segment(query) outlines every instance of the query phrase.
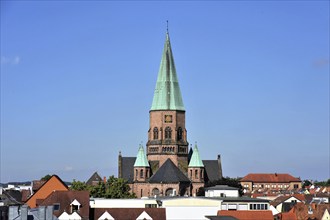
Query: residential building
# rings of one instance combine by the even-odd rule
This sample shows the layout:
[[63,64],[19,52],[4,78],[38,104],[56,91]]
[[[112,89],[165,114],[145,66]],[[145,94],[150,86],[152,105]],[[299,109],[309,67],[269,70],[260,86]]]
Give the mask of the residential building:
[[42,201],[52,193],[54,192],[52,191],[67,191],[69,190],[67,186],[57,175],[53,175],[53,176],[39,187],[34,193],[34,194],[27,199],[26,204],[31,208],[36,208],[39,204]]
[[148,140],[145,153],[143,146],[139,146],[137,157],[123,157],[119,152],[118,167],[118,177],[128,180],[132,191],[139,197],[151,196],[190,195],[196,195],[200,188],[204,186],[205,182],[217,180],[222,178],[222,172],[220,156],[215,160],[201,160],[196,143],[193,149],[189,149],[189,144],[187,138],[187,132],[185,120],[185,109],[180,89],[170,42],[169,34],[167,31],[165,43],[152,104],[149,113],[149,121]]
[[103,180],[100,175],[96,172],[93,173],[93,174],[86,182],[87,185],[91,185],[93,186],[98,185],[102,180],[103,182]]
[[253,192],[271,191],[292,190],[297,190],[301,189],[302,185],[302,183],[300,179],[294,177],[289,174],[267,173],[250,173],[241,179],[240,182],[246,192],[250,193]]
[[89,191],[54,191],[47,197],[39,203],[39,206],[53,206],[53,214],[59,219],[77,219],[88,220],[89,218]]
[[222,210],[218,212],[218,216],[223,217],[224,220],[226,216],[228,220],[228,217],[232,217],[237,220],[274,220],[273,216],[271,211],[267,210],[263,211],[236,211]]
[[217,186],[209,187],[205,188],[205,197],[239,197],[239,189],[235,187],[231,187],[227,185],[215,185]]

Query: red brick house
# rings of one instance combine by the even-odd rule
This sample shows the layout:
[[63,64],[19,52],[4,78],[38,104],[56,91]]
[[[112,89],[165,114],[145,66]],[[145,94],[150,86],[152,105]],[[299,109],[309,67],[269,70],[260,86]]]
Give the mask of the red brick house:
[[251,173],[242,178],[240,181],[241,184],[246,191],[247,192],[251,192],[255,191],[256,192],[266,190],[280,191],[281,190],[296,190],[301,189],[302,185],[302,183],[300,179],[294,177],[289,174],[267,173]]
[[26,204],[31,208],[36,208],[39,204],[42,201],[52,193],[54,192],[52,191],[67,191],[69,190],[67,186],[57,175],[53,175],[50,179],[43,183],[34,193],[34,194],[27,199]]

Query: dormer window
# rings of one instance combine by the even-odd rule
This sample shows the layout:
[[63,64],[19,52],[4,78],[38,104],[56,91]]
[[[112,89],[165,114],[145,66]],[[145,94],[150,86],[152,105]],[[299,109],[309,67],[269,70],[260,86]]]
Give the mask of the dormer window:
[[71,209],[71,213],[78,212],[81,206],[81,204],[75,199],[70,205]]

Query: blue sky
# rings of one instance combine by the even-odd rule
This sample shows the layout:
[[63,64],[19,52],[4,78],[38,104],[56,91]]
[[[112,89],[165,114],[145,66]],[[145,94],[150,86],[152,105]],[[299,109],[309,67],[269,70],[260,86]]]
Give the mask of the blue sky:
[[102,176],[117,175],[117,160],[119,150],[125,156],[136,156],[139,144],[146,144],[149,121],[149,113],[166,33],[166,20],[169,20],[169,32],[186,113],[186,124],[189,143],[197,142],[202,159],[216,159],[218,153],[222,156],[224,176],[238,177],[253,173],[289,173],[302,179],[325,180],[329,177],[329,1],[158,1],[1,1],[1,169],[0,182],[33,180],[53,172],[69,182],[73,179],[86,181],[96,170]]

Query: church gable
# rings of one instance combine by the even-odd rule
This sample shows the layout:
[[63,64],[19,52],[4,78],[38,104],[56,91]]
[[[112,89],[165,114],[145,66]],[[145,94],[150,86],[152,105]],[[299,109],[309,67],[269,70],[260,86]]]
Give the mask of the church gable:
[[173,183],[186,182],[190,182],[190,181],[181,171],[171,160],[172,159],[167,159],[167,160],[149,180],[150,183]]

